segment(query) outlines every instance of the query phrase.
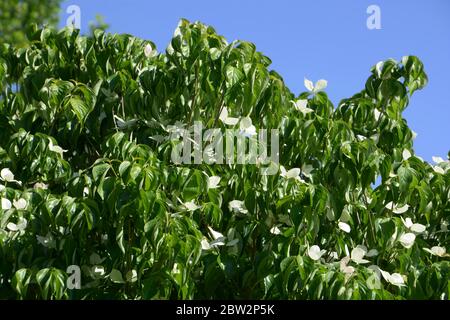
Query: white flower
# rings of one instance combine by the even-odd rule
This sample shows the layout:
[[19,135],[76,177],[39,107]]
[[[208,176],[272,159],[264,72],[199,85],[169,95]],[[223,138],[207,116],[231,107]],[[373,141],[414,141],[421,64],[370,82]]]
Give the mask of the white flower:
[[3,192],[6,188],[4,185],[0,184],[0,192]]
[[156,52],[156,49],[155,52],[150,44],[146,44],[144,48],[144,53],[147,58],[155,56]]
[[326,250],[321,250],[319,246],[315,245],[312,245],[308,250],[308,255],[312,260],[316,261],[318,260],[325,254]]
[[405,219],[401,218],[402,221],[406,228],[407,226],[408,230],[413,224],[412,220],[410,219],[412,218],[407,218]]
[[202,250],[210,250],[211,248],[211,247],[207,239],[205,238],[207,237],[203,237],[202,241],[201,239],[201,244]]
[[445,173],[444,169],[438,166],[434,166],[433,169],[436,173],[442,174],[446,174]]
[[308,101],[309,100],[304,99],[300,99],[296,101],[291,101],[294,105],[295,109],[301,112],[304,116],[309,113],[314,111],[314,110],[307,107]]
[[27,206],[27,201],[25,199],[21,198],[20,199],[16,201],[17,200],[13,200],[13,206],[18,210],[24,210]]
[[104,275],[105,274],[105,270],[103,266],[93,266],[92,269],[93,274],[94,272],[94,276],[100,276],[100,277]]
[[393,273],[388,276],[388,280],[387,281],[396,286],[398,286],[400,287],[405,285],[404,282],[403,276],[401,274],[397,273]]
[[312,93],[315,94],[323,90],[327,87],[327,81],[322,79],[318,80],[314,86],[313,82],[305,78],[304,80],[304,84],[307,90],[308,90]]
[[219,183],[221,179],[219,176],[212,176],[208,178],[208,187],[209,189],[213,189],[217,188]]
[[275,234],[273,235],[277,235],[281,234],[281,230],[276,226],[274,226],[270,229],[270,233]]
[[245,204],[244,201],[236,200],[231,200],[228,205],[230,211],[237,213],[247,214],[248,212],[249,211],[245,208]]
[[401,217],[403,223],[405,226],[405,227],[418,234],[423,233],[426,229],[426,227],[424,225],[416,223],[415,222],[414,224],[410,218],[406,218],[404,221]]
[[405,149],[404,148],[402,155],[404,161],[408,160],[412,155],[411,154],[409,150]]
[[178,263],[174,263],[172,270],[172,273],[175,274],[179,274],[180,272],[178,265]]
[[433,156],[432,159],[436,164],[439,164],[443,162],[447,162],[441,157]]
[[390,273],[383,270],[379,268],[379,267],[375,265],[372,265],[368,268],[375,271],[378,277],[380,277],[380,273],[386,281],[396,286],[400,287],[405,286],[404,278],[401,274],[397,273],[390,274]]
[[188,211],[194,211],[200,208],[200,206],[196,205],[193,200],[190,201],[183,204],[184,208]]
[[240,121],[240,134],[246,137],[251,137],[256,135],[257,134],[255,126],[252,124],[252,120],[248,117],[243,117]]
[[109,276],[112,282],[117,283],[125,283],[125,281],[123,279],[122,275],[120,271],[116,269],[112,269],[111,274],[110,272]]
[[350,258],[351,257],[347,256],[342,259],[341,258],[340,265],[340,271],[346,274],[350,275],[354,273],[355,272],[355,268],[351,266],[348,266],[349,261],[350,263]]
[[214,240],[221,239],[225,239],[224,235],[221,233],[214,230],[210,227],[208,225],[208,229],[210,233]]
[[343,231],[347,233],[349,233],[351,230],[351,228],[347,223],[343,222],[339,222],[338,225],[339,228]]
[[27,220],[22,217],[20,217],[17,224],[10,222],[8,223],[6,227],[11,231],[19,231],[24,230],[27,226]]
[[126,275],[126,280],[129,282],[136,282],[137,280],[137,271],[133,269],[133,270],[128,271]]
[[422,249],[432,254],[433,255],[441,257],[448,256],[446,253],[446,249],[443,247],[437,246],[433,246],[431,249],[425,248]]
[[300,177],[301,170],[298,168],[293,168],[288,171],[283,167],[285,166],[280,166],[280,176],[285,178],[288,179],[294,179],[299,181],[304,182]]
[[426,227],[424,225],[416,223],[415,223],[411,226],[410,230],[413,231],[413,232],[418,234],[423,233],[426,229]]
[[14,182],[19,184],[20,186],[21,184],[21,182],[14,179],[14,175],[10,170],[9,168],[5,168],[0,171],[0,178],[2,181],[9,182]]
[[225,245],[225,240],[226,240],[225,236],[221,233],[214,230],[210,227],[208,225],[208,229],[211,235],[214,240],[208,244],[212,247],[222,246]]
[[220,120],[224,123],[228,125],[235,125],[239,122],[239,118],[228,117],[228,109],[224,106],[222,109],[221,113],[219,117]]
[[358,264],[364,264],[370,262],[367,260],[363,259],[367,252],[367,248],[363,246],[358,246],[352,250],[351,253],[351,260],[357,263]]
[[414,243],[416,237],[415,234],[411,233],[404,233],[406,234],[402,234],[399,240],[403,247],[404,246],[406,248],[411,248]]
[[10,182],[14,181],[14,174],[7,168],[1,169],[0,176],[3,181]]
[[60,154],[61,157],[63,157],[63,153],[68,151],[63,149],[59,146],[57,146],[53,145],[53,143],[51,139],[49,139],[49,144],[48,146],[50,151]]
[[11,201],[5,198],[2,198],[1,201],[1,209],[6,210],[8,210],[12,208],[12,204]]
[[45,184],[43,183],[38,182],[34,184],[33,188],[36,189],[44,189],[44,190],[48,189],[48,184]]
[[381,115],[381,113],[376,109],[374,109],[374,116],[375,120],[376,120],[378,121]]
[[45,237],[37,235],[36,237],[39,243],[45,247],[50,248],[56,248],[56,242],[50,232],[49,231]]
[[393,213],[400,214],[407,212],[409,208],[409,205],[407,204],[401,207],[399,207],[391,201],[387,204],[386,204],[385,208],[392,211]]

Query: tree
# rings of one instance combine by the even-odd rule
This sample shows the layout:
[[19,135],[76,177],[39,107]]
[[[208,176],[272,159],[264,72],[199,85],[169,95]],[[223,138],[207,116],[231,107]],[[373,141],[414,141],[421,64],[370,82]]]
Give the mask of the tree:
[[[450,161],[436,158],[436,164],[429,164],[413,153],[413,136],[402,114],[415,90],[423,88],[428,80],[420,60],[412,55],[375,64],[363,90],[334,107],[324,91],[326,81],[305,82],[307,90],[296,97],[285,85],[281,76],[268,69],[271,61],[247,41],[228,42],[207,25],[181,20],[165,53],[157,53],[154,43],[127,35],[107,34],[99,29],[92,37],[81,36],[72,27],[57,32],[47,28],[30,30],[31,47],[21,50],[2,45],[0,55],[0,164],[2,184],[0,188],[0,298],[62,299],[199,298],[380,299],[407,298],[448,299],[449,287],[448,235],[450,183]],[[195,121],[203,121],[205,128],[228,128],[279,129],[280,164],[274,163],[276,175],[263,175],[259,165],[221,164],[174,164],[170,154],[179,145],[182,137]],[[81,289],[67,289],[68,267],[73,265],[81,267]]]
[[60,0],[36,0],[32,1],[22,0],[3,0],[0,4],[0,43],[6,43],[15,44],[19,46],[24,46],[26,43],[26,37],[25,32],[30,24],[36,24],[42,27],[44,25],[56,25],[58,18]]

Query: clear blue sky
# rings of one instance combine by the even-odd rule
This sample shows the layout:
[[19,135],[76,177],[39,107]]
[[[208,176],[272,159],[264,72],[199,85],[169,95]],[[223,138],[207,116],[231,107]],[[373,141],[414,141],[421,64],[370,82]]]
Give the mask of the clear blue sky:
[[[232,0],[214,1],[200,0],[184,1],[180,0],[160,1],[138,0],[75,0],[62,2],[61,27],[69,15],[65,12],[68,5],[78,5],[81,10],[81,32],[88,32],[88,23],[95,19],[95,14],[101,14],[110,25],[110,32],[127,33],[153,41],[160,51],[164,51],[180,18],[186,18],[192,21],[198,20],[213,26],[219,34],[223,35],[230,41],[237,39],[250,41],[256,44],[257,49],[273,60],[272,68],[282,75],[289,88],[296,94],[304,90],[303,83],[304,76],[315,81],[321,78],[328,80],[327,93],[335,104],[361,90],[369,74],[370,67],[380,60],[391,58],[398,60],[405,55],[416,55],[423,61],[429,78],[429,85],[423,90],[415,93],[404,115],[411,128],[418,133],[414,148],[416,153],[429,162],[434,154],[445,158],[450,147],[450,0],[311,0],[307,1],[267,0]],[[378,5],[381,10],[381,30],[369,30],[365,24],[369,15],[365,11],[370,4]]]

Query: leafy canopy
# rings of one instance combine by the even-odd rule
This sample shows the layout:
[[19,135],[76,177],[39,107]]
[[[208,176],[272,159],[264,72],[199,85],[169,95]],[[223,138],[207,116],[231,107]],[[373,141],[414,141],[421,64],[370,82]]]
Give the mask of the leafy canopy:
[[[233,298],[386,299],[409,298],[448,299],[450,292],[448,227],[450,211],[450,163],[437,157],[432,165],[413,154],[413,134],[402,115],[413,92],[424,87],[428,79],[418,58],[411,56],[380,62],[373,67],[363,90],[334,107],[324,91],[326,82],[306,83],[309,90],[294,96],[277,73],[269,68],[271,61],[247,41],[228,42],[207,25],[181,20],[165,53],[157,53],[154,43],[126,35],[108,34],[98,29],[91,38],[80,35],[69,27],[58,32],[47,28],[29,32],[30,46],[22,50],[3,44],[0,49],[0,198],[0,298],[62,299],[127,298]],[[230,128],[219,118],[225,107],[230,117],[250,117],[255,128],[280,129],[280,166],[276,175],[264,176],[257,165],[174,165],[169,154],[178,141],[161,139],[177,121],[188,126],[199,120],[207,127]],[[81,289],[69,290],[66,286],[69,265],[81,266]]]

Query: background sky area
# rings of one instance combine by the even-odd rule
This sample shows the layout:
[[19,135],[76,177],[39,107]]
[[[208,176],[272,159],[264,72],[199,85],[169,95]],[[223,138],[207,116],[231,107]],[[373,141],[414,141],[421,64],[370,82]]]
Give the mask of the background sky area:
[[[398,60],[405,55],[416,55],[423,61],[429,80],[427,87],[415,93],[404,115],[410,127],[418,134],[414,146],[415,152],[429,162],[434,155],[446,158],[450,146],[450,1],[446,0],[342,0],[278,1],[254,0],[235,0],[217,1],[197,0],[189,1],[173,0],[169,1],[121,0],[75,0],[62,2],[60,25],[64,26],[69,15],[65,10],[71,5],[78,5],[81,10],[81,27],[83,34],[89,31],[88,23],[99,13],[110,26],[109,31],[115,33],[128,33],[154,42],[160,51],[164,51],[171,38],[180,18],[201,22],[211,25],[230,42],[237,39],[255,43],[258,49],[272,60],[271,68],[277,71],[284,79],[288,87],[296,94],[306,90],[303,85],[304,76],[314,81],[322,78],[328,80],[327,94],[336,106],[342,98],[349,97],[363,89],[371,67],[379,61],[391,58]],[[381,29],[369,30],[366,23],[369,16],[366,9],[371,5],[378,5],[381,11]]]

